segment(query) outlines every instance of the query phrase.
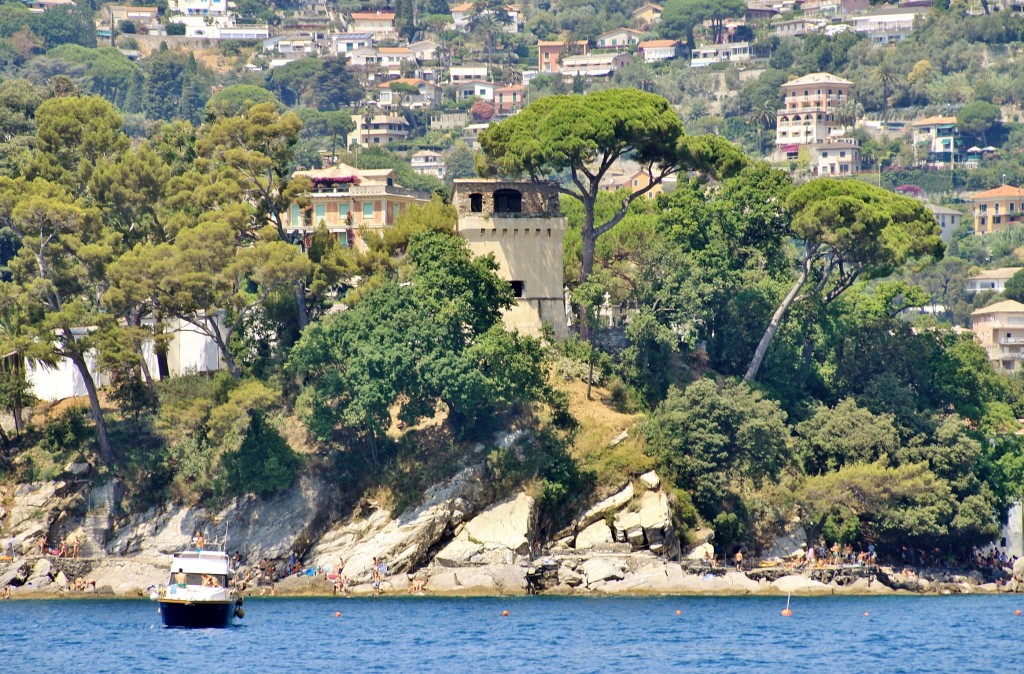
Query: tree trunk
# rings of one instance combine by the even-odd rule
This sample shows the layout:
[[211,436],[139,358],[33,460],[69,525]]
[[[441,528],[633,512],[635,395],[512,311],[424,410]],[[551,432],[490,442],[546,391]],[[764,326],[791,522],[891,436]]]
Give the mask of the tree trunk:
[[[309,314],[305,296],[306,285],[304,280],[299,280],[295,294],[300,332],[307,327],[309,320]],[[282,217],[275,207],[272,213],[273,220],[278,232],[280,239],[285,242],[289,242],[289,238],[285,229]],[[333,155],[333,143],[332,146],[332,162],[334,162]],[[369,128],[368,121],[365,128]],[[315,229],[316,223],[313,223]]]
[[797,387],[799,391],[803,392],[806,386],[806,382],[814,352],[814,343],[812,335],[808,332],[805,336],[801,356],[801,365],[797,379]]
[[[593,270],[596,241],[594,230],[594,208],[596,199],[592,200],[582,200],[585,211],[585,217],[581,232],[581,268],[579,282],[581,284],[587,281]],[[581,305],[578,308],[578,319],[581,338],[590,342],[590,328],[586,308]]]
[[296,290],[296,298],[299,327],[300,332],[308,326],[309,322],[309,316],[308,307],[305,300],[305,283],[299,280]]
[[593,368],[594,370],[594,345],[592,341],[590,343],[590,348],[588,370],[587,390],[586,394],[587,400],[592,400]]
[[367,421],[367,428],[369,436],[369,442],[371,454],[371,459],[374,466],[379,466],[378,449],[378,445],[376,435],[371,424]]
[[140,367],[145,381],[150,391],[155,394],[156,390],[155,383],[144,354],[140,345],[139,353],[140,359]]
[[74,364],[82,377],[89,398],[91,411],[95,422],[97,440],[99,447],[101,459],[105,465],[109,466],[113,464],[114,458],[111,444],[109,438],[95,383],[89,370],[83,354],[75,352],[67,355]]
[[756,379],[759,370],[782,319],[796,298],[800,290],[806,281],[809,274],[811,260],[808,256],[804,261],[801,273],[797,280],[773,315],[771,320],[755,351],[754,355],[743,380],[748,383]]
[[227,342],[223,336],[216,322],[216,314],[212,317],[208,316],[205,319],[209,326],[208,334],[213,338],[218,347],[231,375],[235,379],[241,379],[241,371],[230,352]]

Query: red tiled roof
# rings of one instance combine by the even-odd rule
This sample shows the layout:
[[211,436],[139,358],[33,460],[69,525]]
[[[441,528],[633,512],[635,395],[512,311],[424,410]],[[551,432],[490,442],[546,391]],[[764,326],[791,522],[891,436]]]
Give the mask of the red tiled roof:
[[976,200],[981,199],[988,199],[1006,197],[1024,197],[1024,189],[1018,187],[1007,185],[974,194],[972,198]]

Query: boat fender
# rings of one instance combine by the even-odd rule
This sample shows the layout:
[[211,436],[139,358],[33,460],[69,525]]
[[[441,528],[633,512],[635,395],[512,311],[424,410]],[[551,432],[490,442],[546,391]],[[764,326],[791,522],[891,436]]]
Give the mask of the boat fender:
[[240,607],[236,607],[235,612],[235,616],[240,619],[244,619],[245,613],[244,609]]
[[241,607],[244,603],[244,598],[239,597],[236,602],[236,606]]

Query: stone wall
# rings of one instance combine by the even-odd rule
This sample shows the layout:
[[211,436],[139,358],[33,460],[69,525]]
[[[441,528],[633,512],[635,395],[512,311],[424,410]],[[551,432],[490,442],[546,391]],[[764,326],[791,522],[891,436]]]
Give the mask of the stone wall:
[[[493,215],[497,217],[561,217],[557,187],[554,183],[537,183],[526,181],[513,181],[460,179],[454,181],[452,202],[460,218],[469,217],[489,217]],[[494,193],[501,189],[516,190],[522,194],[521,213],[494,213]],[[472,211],[472,194],[481,194],[482,208],[478,211]]]

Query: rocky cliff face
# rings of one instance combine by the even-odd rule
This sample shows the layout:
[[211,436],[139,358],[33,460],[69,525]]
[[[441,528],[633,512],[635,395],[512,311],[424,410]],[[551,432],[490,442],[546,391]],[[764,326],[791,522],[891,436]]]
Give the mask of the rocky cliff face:
[[[238,498],[219,511],[168,505],[123,519],[113,527],[115,484],[91,486],[84,482],[57,482],[20,485],[2,497],[5,551],[14,559],[0,561],[0,587],[13,586],[16,595],[76,593],[76,582],[89,581],[88,593],[146,597],[149,587],[166,581],[170,554],[186,547],[197,529],[215,544],[227,533],[228,546],[253,561],[264,558],[285,562],[296,551],[307,568],[334,568],[342,561],[353,593],[371,593],[373,557],[383,559],[391,569],[381,588],[387,593],[419,591],[437,595],[485,595],[545,592],[564,594],[731,594],[946,592],[996,591],[979,577],[953,575],[910,577],[883,569],[829,569],[801,574],[782,568],[736,572],[707,565],[705,539],[682,561],[669,501],[656,474],[644,474],[582,512],[552,541],[538,540],[536,502],[528,493],[495,496],[485,481],[483,467],[469,467],[426,492],[421,503],[398,515],[364,502],[348,517],[339,518],[334,505],[339,499],[332,486],[316,476],[303,476],[293,488],[270,499]],[[39,555],[40,536],[87,535],[97,542],[98,555],[82,549],[82,560]],[[334,591],[324,574],[285,577],[275,588],[279,594],[322,594]],[[797,527],[778,545],[788,550],[804,532]],[[1014,586],[1021,585],[1024,568],[1015,571]],[[270,588],[254,587],[249,592],[266,593]]]
[[[16,558],[0,575],[0,583],[49,592],[66,587],[79,576],[115,593],[142,593],[151,584],[163,582],[170,554],[188,547],[195,532],[201,531],[212,547],[241,552],[247,560],[287,561],[296,552],[307,567],[333,569],[343,562],[346,575],[357,590],[370,586],[374,558],[384,559],[391,569],[390,587],[405,587],[411,574],[418,571],[430,591],[445,593],[522,592],[529,589],[530,562],[548,542],[537,539],[537,502],[525,492],[497,498],[485,482],[483,467],[471,466],[426,492],[421,503],[396,516],[365,502],[347,517],[339,518],[333,507],[338,498],[331,485],[315,475],[304,475],[293,488],[270,499],[236,498],[219,510],[168,504],[123,518],[115,524],[117,485],[59,482],[19,485],[6,499],[4,526],[8,549]],[[652,472],[584,511],[554,548],[572,555],[563,589],[609,581],[608,563],[594,563],[575,572],[583,555],[626,555],[643,550],[650,558],[679,556],[667,498]],[[39,556],[38,540],[45,535],[52,546],[62,537],[81,542],[82,561]]]
[[302,475],[292,488],[268,499],[249,496],[232,499],[223,509],[218,510],[169,504],[131,516],[116,528],[105,550],[110,555],[159,557],[170,555],[187,547],[196,531],[201,531],[209,545],[231,551],[240,550],[249,558],[287,559],[292,552],[305,550],[319,534],[319,529],[330,514],[332,503],[337,497],[332,487],[317,475]]

